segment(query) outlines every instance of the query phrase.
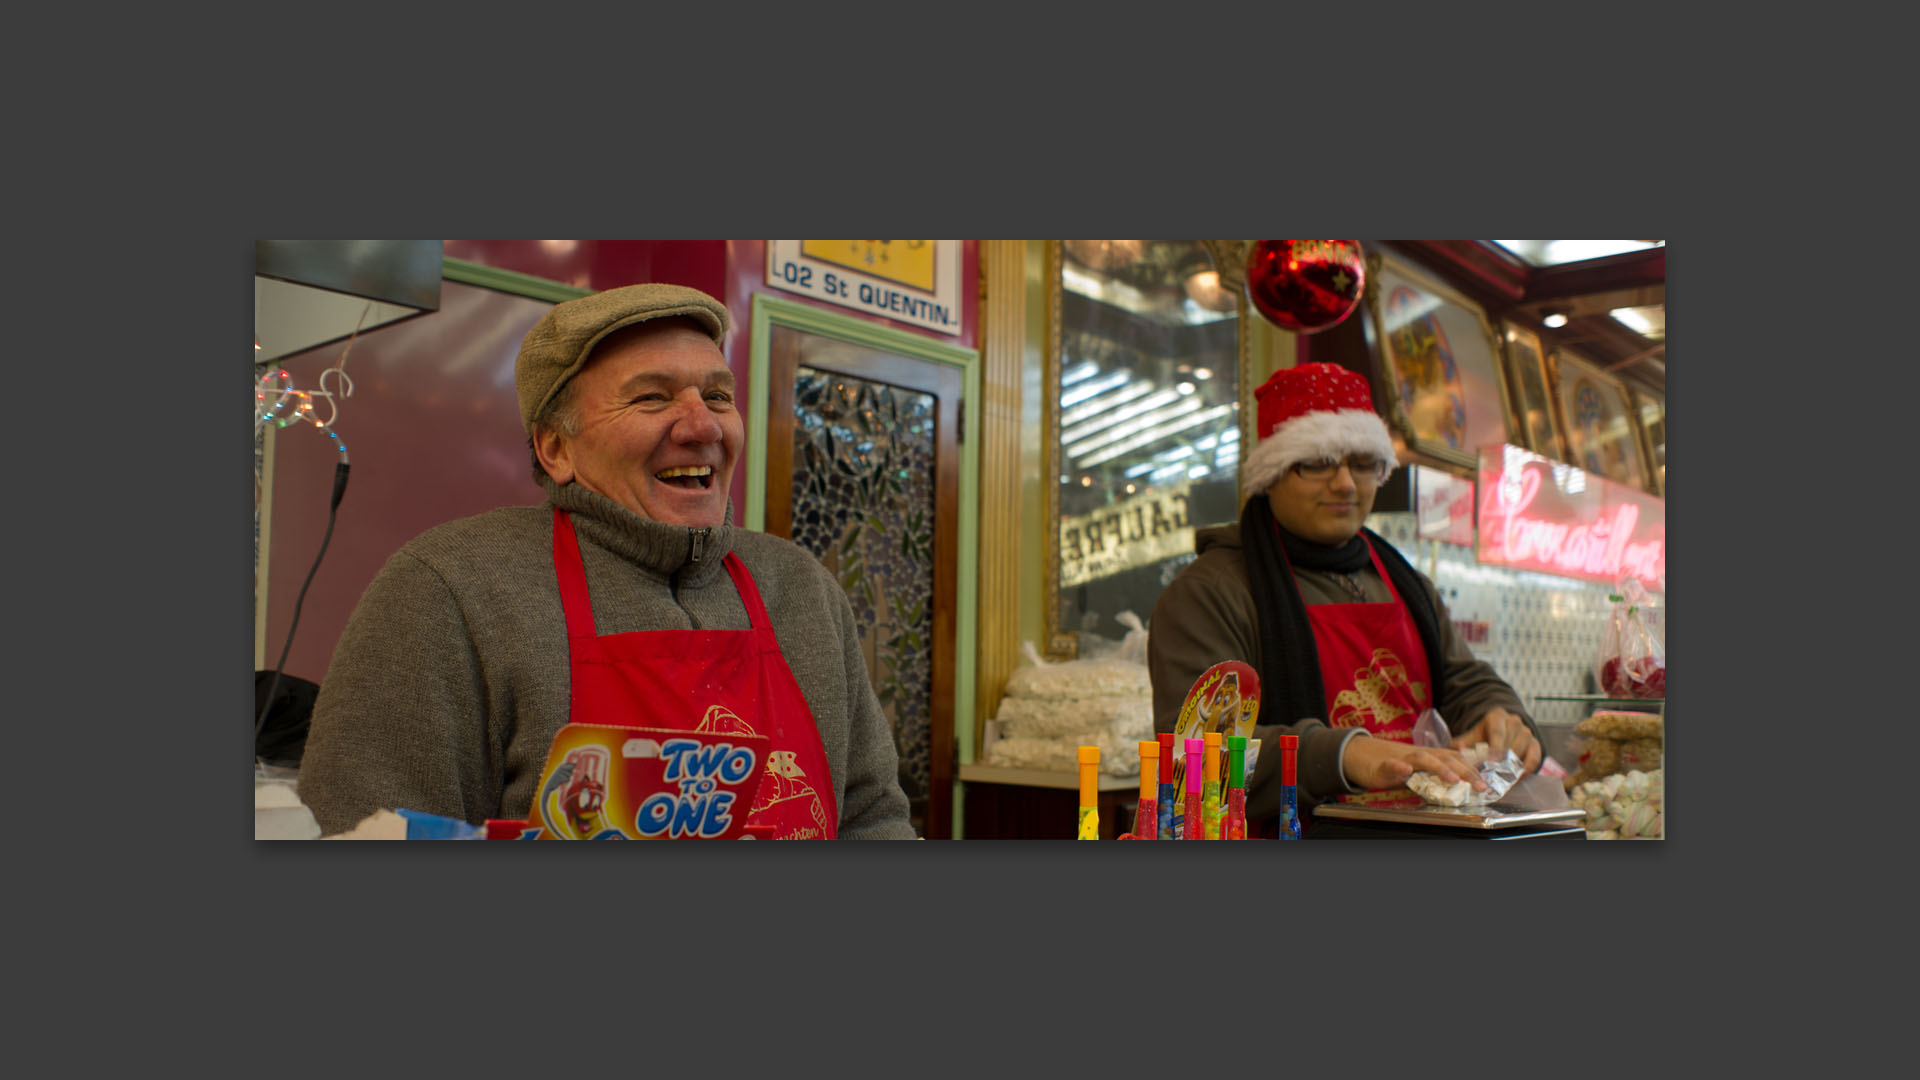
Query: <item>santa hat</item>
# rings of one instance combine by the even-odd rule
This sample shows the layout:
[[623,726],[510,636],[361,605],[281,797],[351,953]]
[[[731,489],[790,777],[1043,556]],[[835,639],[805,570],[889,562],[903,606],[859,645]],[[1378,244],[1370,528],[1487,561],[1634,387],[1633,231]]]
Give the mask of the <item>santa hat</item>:
[[1389,469],[1397,462],[1391,434],[1374,409],[1368,382],[1363,376],[1333,363],[1306,363],[1278,371],[1255,392],[1260,440],[1242,465],[1246,492],[1263,493],[1295,463],[1369,453],[1388,463]]

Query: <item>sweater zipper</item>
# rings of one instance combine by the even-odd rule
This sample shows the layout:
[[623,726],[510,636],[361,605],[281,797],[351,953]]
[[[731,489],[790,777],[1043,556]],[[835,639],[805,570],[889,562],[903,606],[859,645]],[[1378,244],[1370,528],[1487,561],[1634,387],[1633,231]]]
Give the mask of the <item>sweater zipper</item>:
[[704,555],[704,548],[711,535],[711,528],[689,528],[691,547],[688,565],[669,577],[669,589],[675,603],[687,613],[693,629],[701,629],[700,622],[679,598],[679,586],[682,578],[687,571],[697,568]]

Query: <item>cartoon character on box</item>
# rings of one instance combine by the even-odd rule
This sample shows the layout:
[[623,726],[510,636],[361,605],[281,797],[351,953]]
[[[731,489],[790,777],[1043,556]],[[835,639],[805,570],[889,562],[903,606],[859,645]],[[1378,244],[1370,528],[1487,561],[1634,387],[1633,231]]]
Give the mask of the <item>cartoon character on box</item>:
[[604,815],[609,758],[606,748],[598,746],[583,746],[569,752],[563,764],[556,768],[541,793],[543,815],[556,834],[572,833],[565,838],[576,839],[596,836],[610,827]]
[[[1203,738],[1210,732],[1220,733],[1223,743],[1232,736],[1251,737],[1257,719],[1260,699],[1259,677],[1250,665],[1239,661],[1228,661],[1213,665],[1200,675],[1189,691],[1175,725],[1175,747],[1183,747],[1188,738]],[[1187,767],[1201,768],[1202,762],[1187,762],[1183,754],[1173,762],[1172,779],[1176,791],[1183,789]],[[1173,811],[1172,832],[1182,838],[1186,836],[1185,808],[1177,805]]]

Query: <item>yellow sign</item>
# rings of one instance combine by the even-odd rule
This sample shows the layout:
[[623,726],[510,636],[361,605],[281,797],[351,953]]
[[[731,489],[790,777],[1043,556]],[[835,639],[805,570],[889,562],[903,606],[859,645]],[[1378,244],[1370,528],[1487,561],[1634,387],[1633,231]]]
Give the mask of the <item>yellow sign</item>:
[[962,334],[964,298],[960,280],[963,241],[951,240],[915,241],[833,241],[767,240],[767,283],[770,287],[951,336]]
[[868,275],[930,292],[934,290],[935,278],[934,242],[927,240],[802,240],[801,251],[806,257],[846,267]]
[[1152,490],[1085,515],[1060,517],[1061,587],[1071,587],[1193,551],[1194,531],[1188,517],[1189,483]]

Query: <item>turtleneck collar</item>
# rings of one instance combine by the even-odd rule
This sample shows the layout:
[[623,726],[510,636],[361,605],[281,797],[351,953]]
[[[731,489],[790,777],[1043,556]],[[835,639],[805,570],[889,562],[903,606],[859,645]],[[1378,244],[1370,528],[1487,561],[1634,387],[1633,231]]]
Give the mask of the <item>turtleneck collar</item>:
[[1297,536],[1275,521],[1274,527],[1287,558],[1295,566],[1314,570],[1352,573],[1372,565],[1367,542],[1358,532],[1340,545],[1326,545]]
[[[551,505],[571,513],[578,535],[627,559],[670,577],[684,573],[683,584],[700,584],[721,571],[722,559],[730,552],[734,531],[730,500],[722,524],[706,530],[666,524],[645,518],[624,506],[575,482],[560,487],[544,476],[539,481]],[[698,564],[693,559],[697,539],[699,550]]]

